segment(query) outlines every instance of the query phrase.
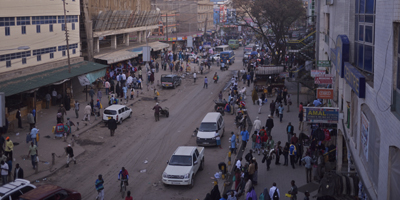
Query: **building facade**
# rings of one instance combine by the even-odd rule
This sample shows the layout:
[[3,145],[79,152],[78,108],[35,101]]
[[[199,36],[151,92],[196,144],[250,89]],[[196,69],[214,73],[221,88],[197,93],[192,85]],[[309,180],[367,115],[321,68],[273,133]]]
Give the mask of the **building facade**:
[[342,117],[339,121],[337,142],[338,154],[337,169],[338,173],[347,172],[355,173],[360,177],[362,189],[359,196],[377,200],[396,199],[400,196],[400,136],[399,132],[400,126],[400,78],[399,74],[400,64],[400,2],[395,0],[385,0],[381,1],[365,0],[348,1],[344,0],[334,1],[316,1],[317,29],[319,44],[316,48],[319,60],[329,60],[332,66],[327,70],[336,77],[333,85],[334,91],[333,105],[339,108]]

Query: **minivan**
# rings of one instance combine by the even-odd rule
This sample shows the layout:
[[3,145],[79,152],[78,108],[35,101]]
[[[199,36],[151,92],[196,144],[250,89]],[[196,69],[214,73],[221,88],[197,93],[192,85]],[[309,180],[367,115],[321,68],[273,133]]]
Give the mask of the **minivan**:
[[228,44],[230,48],[234,50],[239,48],[239,41],[237,40],[232,39],[228,41]]
[[218,112],[211,112],[207,114],[206,114],[201,123],[197,133],[197,139],[196,141],[197,145],[206,146],[215,146],[217,145],[216,140],[216,136],[218,136],[223,137],[223,136],[225,129],[224,121],[222,115]]
[[162,74],[161,77],[161,83],[163,88],[171,87],[173,88],[177,88],[175,87],[181,84],[181,77],[173,74]]
[[109,119],[114,118],[118,124],[119,123],[122,124],[123,120],[131,117],[132,113],[132,109],[124,105],[112,105],[106,108],[105,109],[103,113],[103,122],[107,123]]

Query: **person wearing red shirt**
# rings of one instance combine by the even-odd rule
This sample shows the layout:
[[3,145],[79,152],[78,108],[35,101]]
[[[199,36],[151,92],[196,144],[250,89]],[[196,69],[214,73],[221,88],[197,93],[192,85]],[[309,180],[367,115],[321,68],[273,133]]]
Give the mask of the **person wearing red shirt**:
[[126,200],[133,200],[133,197],[131,197],[131,192],[129,191],[127,191],[127,195],[125,199]]

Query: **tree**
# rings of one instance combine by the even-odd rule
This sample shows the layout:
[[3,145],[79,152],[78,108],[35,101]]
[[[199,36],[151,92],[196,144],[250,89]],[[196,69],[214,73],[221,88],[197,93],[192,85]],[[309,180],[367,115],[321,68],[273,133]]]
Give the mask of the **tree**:
[[[237,15],[238,21],[242,23],[242,26],[247,27],[255,33],[264,38],[264,41],[269,49],[272,53],[272,63],[279,65],[283,60],[286,53],[286,39],[285,37],[288,33],[290,27],[297,19],[304,19],[306,13],[301,0],[234,0],[234,5],[237,9]],[[252,24],[244,19],[249,18],[252,20],[253,24]],[[268,34],[272,31],[273,34]],[[275,45],[271,44],[275,43]]]

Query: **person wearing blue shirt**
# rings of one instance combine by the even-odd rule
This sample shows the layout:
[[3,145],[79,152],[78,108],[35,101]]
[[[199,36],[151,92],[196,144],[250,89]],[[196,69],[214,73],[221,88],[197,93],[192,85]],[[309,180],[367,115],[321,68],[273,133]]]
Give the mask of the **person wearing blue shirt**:
[[243,144],[243,148],[242,151],[244,151],[246,147],[247,143],[247,142],[249,139],[249,132],[246,130],[242,130],[244,131],[241,131],[242,140]]
[[96,198],[98,200],[104,200],[104,188],[103,183],[104,185],[104,180],[102,179],[102,175],[100,175],[102,174],[98,175],[98,178],[95,183],[96,191],[97,189],[98,194]]
[[295,158],[297,154],[296,146],[295,146],[294,142],[292,142],[289,148],[290,162],[293,168],[294,170],[295,168]]
[[32,142],[37,146],[38,144],[37,143],[37,139],[36,141],[37,134],[39,130],[37,129],[35,125],[34,125],[32,129],[30,134]]
[[231,143],[231,153],[237,154],[236,151],[236,137],[234,133],[235,132],[231,132],[231,136],[232,135],[230,139]]
[[314,106],[318,107],[319,106],[322,104],[320,100],[317,99],[313,101]]

